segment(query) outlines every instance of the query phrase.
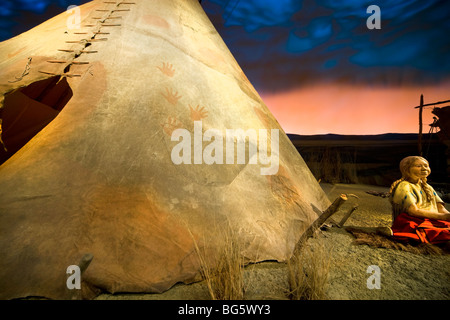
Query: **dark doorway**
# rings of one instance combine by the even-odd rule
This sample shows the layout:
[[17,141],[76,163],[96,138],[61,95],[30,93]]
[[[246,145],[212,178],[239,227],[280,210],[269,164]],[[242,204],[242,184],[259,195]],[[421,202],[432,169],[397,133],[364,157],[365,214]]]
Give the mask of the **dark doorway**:
[[3,142],[3,146],[0,145],[0,165],[4,162],[21,148],[40,131],[54,119],[64,107],[71,98],[73,93],[65,77],[56,76],[48,79],[35,82],[25,87],[19,88],[5,95],[3,108],[0,109],[0,113],[2,129],[1,138]]

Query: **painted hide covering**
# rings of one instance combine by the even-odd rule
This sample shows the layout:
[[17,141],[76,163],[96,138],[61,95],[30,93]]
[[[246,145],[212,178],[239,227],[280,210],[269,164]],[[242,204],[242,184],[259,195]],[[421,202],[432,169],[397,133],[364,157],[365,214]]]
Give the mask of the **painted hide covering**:
[[[82,287],[76,297],[92,298],[101,292],[163,292],[176,283],[198,281],[201,267],[196,246],[203,252],[216,252],[221,242],[222,231],[231,230],[246,261],[285,260],[304,231],[330,203],[305,163],[246,77],[207,17],[197,0],[134,0],[129,2],[109,1],[93,1],[79,7],[80,23],[78,27],[75,13],[63,13],[16,37],[0,43],[0,99],[2,126],[0,181],[0,299],[36,296],[58,299],[71,299],[75,293],[66,286],[68,266],[77,264],[86,253],[92,254],[94,258],[82,277]],[[246,159],[243,163],[208,163],[174,164],[172,153],[181,140],[172,141],[173,132],[190,133],[193,138],[196,127],[202,135],[209,130],[226,144],[226,129],[267,130],[267,143],[257,143],[257,154],[273,151],[280,163],[273,174],[261,174],[268,165]],[[272,148],[272,128],[279,131],[278,150]],[[191,159],[198,149],[192,148]]]

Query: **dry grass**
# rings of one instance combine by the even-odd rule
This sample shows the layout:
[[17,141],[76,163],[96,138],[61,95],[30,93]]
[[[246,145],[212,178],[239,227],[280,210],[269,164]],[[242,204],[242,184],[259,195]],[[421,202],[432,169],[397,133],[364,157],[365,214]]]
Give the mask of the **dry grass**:
[[322,300],[327,299],[326,292],[328,280],[328,276],[330,269],[331,260],[327,252],[324,241],[316,238],[315,243],[307,242],[288,260],[287,268],[289,288],[288,295],[291,300]]
[[242,300],[244,297],[244,260],[241,254],[240,244],[236,235],[229,226],[224,232],[219,232],[219,245],[217,250],[200,249],[195,241],[195,247],[200,263],[202,278],[206,283],[211,300]]
[[[245,263],[241,253],[241,245],[231,227],[227,227],[221,232],[217,232],[217,237],[215,243],[219,243],[218,247],[213,249],[205,247],[199,247],[196,241],[194,241],[196,251],[200,264],[200,268],[202,279],[205,283],[208,290],[209,296],[212,300],[244,300],[245,286],[249,286],[249,283],[244,284],[244,273]],[[288,282],[288,297],[293,300],[320,300],[327,299],[326,294],[331,261],[326,249],[325,243],[322,239],[314,238],[314,241],[309,241],[289,259],[287,264]],[[204,243],[210,243],[208,240]]]

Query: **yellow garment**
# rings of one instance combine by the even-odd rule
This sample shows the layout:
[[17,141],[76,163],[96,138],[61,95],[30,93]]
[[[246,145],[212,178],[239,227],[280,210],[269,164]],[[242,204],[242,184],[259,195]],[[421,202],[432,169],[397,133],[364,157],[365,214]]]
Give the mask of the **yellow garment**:
[[425,192],[419,184],[414,184],[407,181],[401,181],[397,186],[395,190],[394,194],[392,198],[393,212],[393,218],[395,219],[399,214],[403,212],[407,213],[407,211],[410,205],[415,204],[418,208],[433,211],[438,211],[437,203],[444,203],[444,201],[440,198],[432,187],[428,185],[434,196],[430,201],[428,201]]

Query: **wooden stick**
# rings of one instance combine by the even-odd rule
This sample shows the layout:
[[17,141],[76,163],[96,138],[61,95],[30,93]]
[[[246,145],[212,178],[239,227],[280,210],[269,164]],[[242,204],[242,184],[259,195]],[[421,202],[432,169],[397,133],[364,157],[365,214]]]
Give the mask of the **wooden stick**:
[[419,117],[419,126],[418,145],[418,152],[421,157],[422,155],[422,133],[423,125],[422,121],[423,107],[423,93],[420,98],[420,102]]
[[50,72],[43,71],[39,70],[38,72],[45,74],[52,75],[57,75],[57,74]]
[[93,17],[90,19],[106,19],[104,20],[111,19],[119,19],[123,17],[121,16],[114,16],[112,17]]
[[[96,53],[99,51],[87,50],[82,50],[79,52],[84,53]],[[75,50],[61,49],[57,49],[58,51],[67,52],[75,52]]]
[[440,101],[433,103],[425,104],[414,107],[415,108],[419,108],[427,106],[433,106],[439,104],[449,103],[450,101],[450,100],[446,100],[444,101]]
[[341,220],[338,224],[338,228],[339,227],[341,228],[345,223],[350,216],[358,207],[357,205],[356,205],[352,207]]
[[365,233],[368,234],[375,234],[383,236],[388,238],[392,236],[393,235],[392,230],[391,228],[386,226],[372,227],[367,227],[351,226],[347,226],[343,228],[343,229],[350,233],[359,232]]
[[88,40],[84,39],[86,40],[70,41],[66,41],[66,43],[79,43],[92,42],[105,41],[109,39],[105,38],[101,38],[99,39],[90,39]]
[[[79,263],[78,266],[80,269],[80,278],[86,270],[90,264],[93,258],[93,255],[89,253],[85,254],[84,254]],[[82,298],[82,294],[81,290],[73,290],[71,293],[71,299],[74,300],[81,300]]]
[[74,77],[80,77],[83,75],[79,74],[68,74],[66,73],[61,76],[63,76],[71,78]]
[[303,245],[309,237],[313,236],[316,231],[322,226],[325,221],[335,213],[347,199],[347,197],[345,194],[341,194],[313,223],[303,234],[300,238],[296,245],[294,249],[294,253],[298,252]]
[[99,17],[94,17],[90,19],[102,20],[101,19],[105,20],[112,19],[119,19],[123,18],[120,16],[116,16],[118,17],[105,17],[107,18]]
[[88,267],[90,264],[93,258],[93,255],[89,253],[88,253],[84,255],[83,256],[80,261],[78,267],[79,265],[80,270],[80,274],[82,275]]
[[57,76],[58,75],[68,77],[81,77],[81,74],[68,74],[66,73],[62,74],[62,75],[50,72],[43,71],[39,70],[38,72],[45,74]]

